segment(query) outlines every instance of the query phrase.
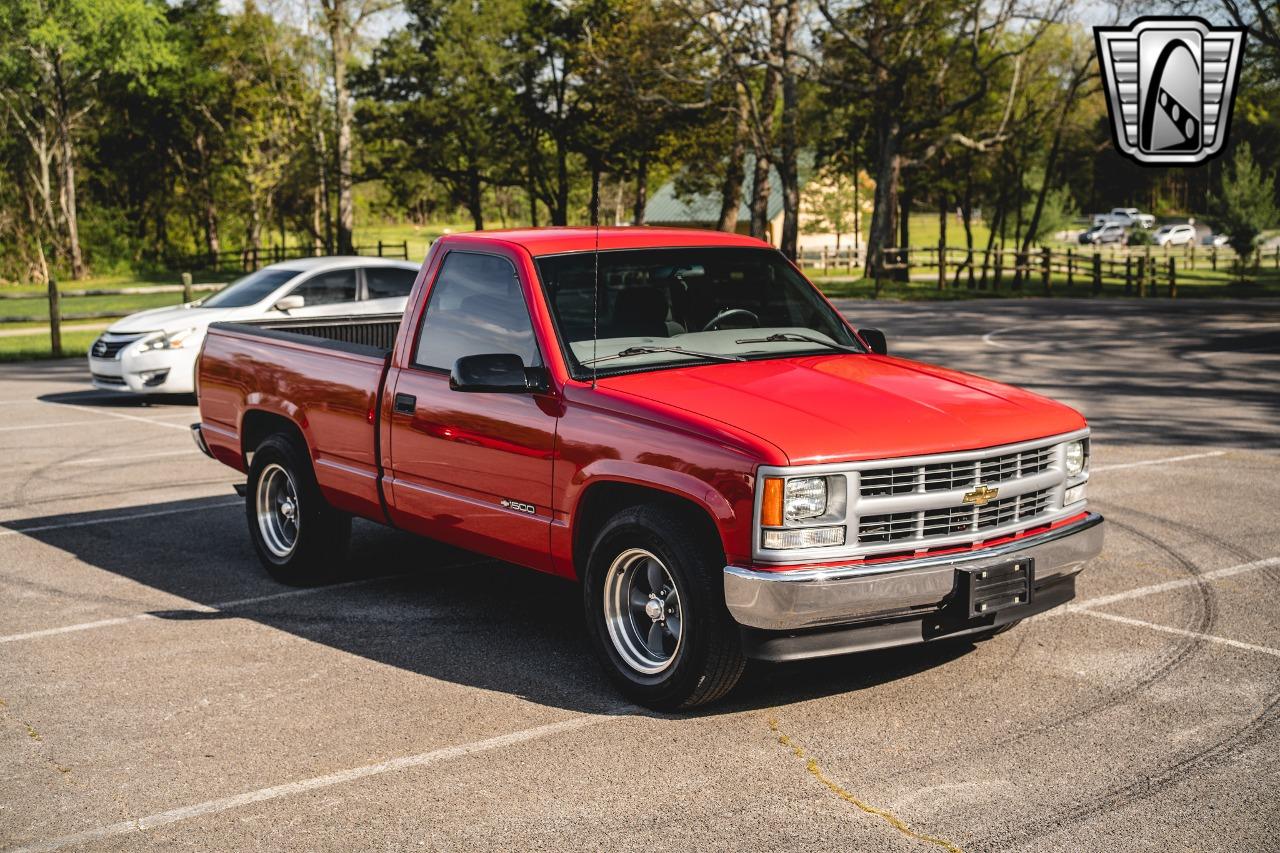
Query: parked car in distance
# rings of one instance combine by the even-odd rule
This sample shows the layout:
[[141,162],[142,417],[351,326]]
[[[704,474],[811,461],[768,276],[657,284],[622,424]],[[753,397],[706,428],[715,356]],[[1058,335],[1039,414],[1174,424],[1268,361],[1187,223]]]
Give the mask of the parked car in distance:
[[1186,245],[1195,242],[1196,232],[1194,226],[1187,224],[1173,224],[1162,226],[1154,232],[1152,239],[1155,246],[1171,246]]
[[1139,227],[1148,229],[1154,226],[1155,220],[1154,215],[1141,213],[1137,208],[1114,208],[1108,213],[1095,215],[1093,225],[1097,226],[1112,223],[1127,227]]
[[1124,243],[1126,238],[1127,230],[1123,225],[1112,223],[1106,223],[1094,227],[1082,233],[1077,240],[1081,244],[1091,244],[1095,245]]
[[146,394],[194,392],[195,362],[209,324],[220,321],[240,321],[277,317],[303,318],[402,311],[420,265],[416,263],[379,258],[334,256],[285,261],[259,269],[207,297],[191,303],[139,312],[113,323],[91,346],[88,361],[93,385],[100,389]]
[[212,325],[199,362],[200,421],[191,428],[200,449],[242,473],[248,535],[267,572],[286,583],[313,584],[340,578],[353,515],[581,582],[589,638],[605,670],[630,699],[659,709],[686,708],[713,701],[734,687],[748,658],[785,661],[961,637],[982,639],[1073,598],[1077,573],[1102,548],[1103,520],[1086,506],[1090,431],[1079,412],[1035,394],[945,368],[889,356],[883,332],[854,328],[780,252],[762,241],[733,233],[636,227],[534,229],[447,235],[433,243],[403,315],[304,321],[275,319]]
[[1229,245],[1230,236],[1218,233],[1210,233],[1204,238],[1203,243],[1205,246],[1221,247]]

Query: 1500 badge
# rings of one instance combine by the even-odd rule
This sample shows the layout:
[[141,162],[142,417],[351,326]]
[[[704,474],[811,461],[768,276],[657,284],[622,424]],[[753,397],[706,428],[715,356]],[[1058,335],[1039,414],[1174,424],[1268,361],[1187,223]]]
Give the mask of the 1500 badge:
[[536,514],[536,507],[532,504],[503,499],[500,502],[502,507],[529,514]]

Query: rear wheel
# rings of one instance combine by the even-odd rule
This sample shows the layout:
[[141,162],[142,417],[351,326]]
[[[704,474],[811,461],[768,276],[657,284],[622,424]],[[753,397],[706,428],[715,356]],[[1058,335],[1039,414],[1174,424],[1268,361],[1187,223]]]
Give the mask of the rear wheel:
[[335,581],[341,574],[350,534],[351,517],[330,507],[320,492],[308,455],[295,439],[282,433],[265,438],[253,454],[246,497],[246,515],[251,539],[262,564],[274,579],[292,585],[318,585]]
[[727,693],[738,682],[745,664],[738,627],[723,604],[723,561],[717,545],[679,514],[657,507],[629,507],[610,520],[598,535],[588,559],[584,591],[589,630],[598,657],[622,692],[638,703],[660,710],[688,708],[714,701]]

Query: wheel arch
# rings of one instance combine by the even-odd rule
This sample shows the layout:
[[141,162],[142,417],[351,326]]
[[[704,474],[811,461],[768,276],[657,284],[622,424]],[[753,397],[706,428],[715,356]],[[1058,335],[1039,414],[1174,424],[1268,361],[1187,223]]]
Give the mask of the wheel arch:
[[609,520],[625,509],[637,506],[660,506],[688,520],[699,534],[707,537],[724,554],[725,546],[719,527],[710,508],[686,494],[621,480],[604,479],[593,482],[584,488],[578,500],[571,521],[573,567],[579,579],[583,578],[591,547],[599,532]]
[[247,466],[250,456],[266,437],[276,434],[284,434],[297,441],[307,454],[309,460],[311,456],[310,448],[303,431],[294,420],[275,412],[257,408],[246,410],[242,416],[240,433],[242,454]]

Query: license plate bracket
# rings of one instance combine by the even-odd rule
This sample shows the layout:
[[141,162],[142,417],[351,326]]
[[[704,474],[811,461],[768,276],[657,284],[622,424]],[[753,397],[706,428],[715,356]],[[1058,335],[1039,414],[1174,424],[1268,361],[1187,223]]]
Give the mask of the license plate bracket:
[[1006,563],[978,568],[958,569],[962,587],[960,601],[967,601],[967,616],[971,619],[989,616],[1005,608],[1025,605],[1031,602],[1034,590],[1034,558],[1024,557]]

